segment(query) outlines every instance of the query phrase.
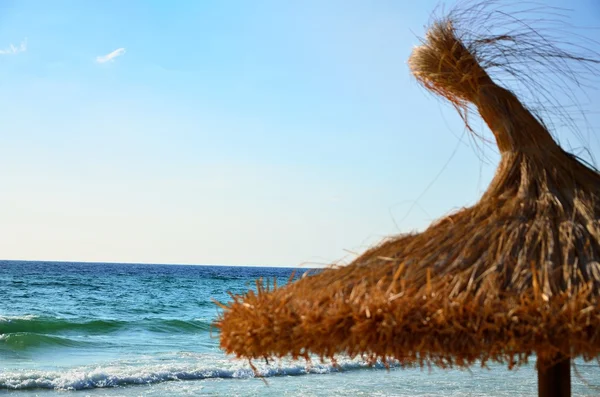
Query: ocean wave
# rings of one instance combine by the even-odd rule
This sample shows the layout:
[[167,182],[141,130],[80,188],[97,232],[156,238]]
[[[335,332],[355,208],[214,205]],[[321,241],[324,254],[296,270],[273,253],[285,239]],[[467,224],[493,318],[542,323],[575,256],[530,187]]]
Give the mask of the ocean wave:
[[196,319],[192,320],[164,319],[157,320],[151,319],[142,320],[139,324],[144,326],[148,330],[156,332],[170,332],[168,333],[187,331],[189,332],[206,331],[210,330],[211,324],[207,322]]
[[103,334],[121,330],[139,328],[153,332],[168,333],[184,333],[209,331],[211,324],[197,319],[191,320],[152,318],[131,321],[98,319],[94,320],[77,320],[48,317],[40,317],[32,315],[26,315],[24,316],[0,317],[0,334],[26,333],[49,334],[72,331],[80,333],[91,334]]
[[0,334],[4,334],[22,332],[49,333],[71,330],[86,331],[92,333],[96,332],[103,333],[112,331],[122,327],[125,323],[121,321],[109,320],[97,320],[81,321],[55,318],[51,317],[39,317],[30,315],[15,317],[0,317]]
[[[220,366],[187,365],[175,364],[151,365],[127,365],[119,364],[90,368],[84,367],[63,371],[24,370],[0,373],[0,389],[37,389],[76,390],[117,387],[132,385],[152,384],[170,381],[184,381],[189,380],[251,378],[256,376],[254,372],[244,364],[240,363],[233,365],[223,360]],[[338,362],[337,366],[321,364],[308,367],[300,364],[274,365],[258,364],[258,374],[263,377],[288,376],[296,376],[312,374],[324,374],[334,372],[361,369],[369,366],[363,361],[349,359],[344,362]]]
[[85,342],[73,340],[72,339],[56,336],[25,332],[5,334],[0,335],[0,346],[4,345],[14,350],[25,350],[30,348],[47,347],[55,347],[59,346],[64,347],[78,347],[86,344]]

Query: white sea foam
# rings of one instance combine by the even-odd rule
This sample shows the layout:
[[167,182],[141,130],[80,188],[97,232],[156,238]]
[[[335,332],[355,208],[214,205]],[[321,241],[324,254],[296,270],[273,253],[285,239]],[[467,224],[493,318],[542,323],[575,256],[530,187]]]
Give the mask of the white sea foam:
[[17,320],[32,320],[38,318],[39,318],[39,316],[31,314],[26,314],[28,315],[12,316],[0,316],[0,322],[9,322]]
[[[203,363],[199,364],[188,363],[182,364],[171,362],[164,364],[156,364],[145,365],[139,362],[124,361],[101,366],[70,368],[63,371],[25,370],[3,371],[0,375],[0,389],[38,389],[77,390],[132,385],[151,384],[169,381],[196,380],[219,378],[229,379],[236,378],[251,378],[256,376],[246,363],[237,360],[217,359],[211,366],[204,357]],[[338,361],[338,365],[334,366],[330,364],[316,364],[308,367],[302,363],[288,361],[268,364],[255,362],[259,375],[264,377],[283,376],[292,376],[312,374],[323,374],[340,371],[360,369],[368,366],[364,361],[347,359]]]

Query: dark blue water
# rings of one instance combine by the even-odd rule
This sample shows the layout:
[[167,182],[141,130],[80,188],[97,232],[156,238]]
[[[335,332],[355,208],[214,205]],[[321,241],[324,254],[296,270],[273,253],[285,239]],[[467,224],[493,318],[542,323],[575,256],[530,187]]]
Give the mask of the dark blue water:
[[[294,269],[284,268],[153,265],[0,261],[0,391],[24,395],[64,393],[91,395],[301,395],[501,396],[518,395],[535,395],[536,380],[533,368],[526,367],[512,373],[499,366],[489,370],[474,369],[472,373],[460,371],[430,371],[371,368],[359,359],[339,358],[340,369],[323,362],[308,368],[304,362],[257,363],[260,373],[269,379],[268,386],[254,376],[247,363],[227,356],[219,349],[216,331],[211,325],[219,314],[215,301],[226,302],[230,300],[228,293],[241,293],[255,287],[256,278],[277,279],[280,285],[288,280]],[[589,383],[600,384],[598,365],[580,364],[577,369]],[[596,395],[597,391],[585,386],[584,382],[574,377],[575,395]],[[297,277],[309,269],[297,269]]]

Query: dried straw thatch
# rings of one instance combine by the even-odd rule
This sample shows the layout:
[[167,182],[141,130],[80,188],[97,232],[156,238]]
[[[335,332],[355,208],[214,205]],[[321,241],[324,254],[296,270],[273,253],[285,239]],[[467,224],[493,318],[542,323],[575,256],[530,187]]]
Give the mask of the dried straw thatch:
[[[326,358],[338,354],[361,355],[370,359],[397,359],[404,365],[471,366],[476,360],[506,363],[510,368],[525,363],[532,353],[551,361],[578,356],[592,360],[600,355],[600,175],[557,145],[545,125],[524,106],[514,94],[496,84],[486,70],[490,64],[489,48],[504,41],[516,43],[521,37],[505,35],[467,41],[457,27],[457,13],[432,23],[422,44],[413,51],[409,63],[413,75],[428,89],[446,98],[464,114],[469,106],[476,109],[494,134],[501,156],[496,176],[478,203],[437,221],[422,233],[395,237],[368,251],[346,267],[331,268],[282,287],[269,290],[262,288],[234,298],[218,321],[222,348],[227,352],[248,358],[292,356],[308,358],[311,353]],[[569,59],[566,53],[553,52],[558,58]],[[576,62],[588,60],[571,56]]]

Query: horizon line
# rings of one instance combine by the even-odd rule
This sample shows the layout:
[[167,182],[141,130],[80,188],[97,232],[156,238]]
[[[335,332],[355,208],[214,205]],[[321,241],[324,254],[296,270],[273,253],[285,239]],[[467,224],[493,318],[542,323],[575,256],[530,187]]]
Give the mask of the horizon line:
[[236,264],[237,265],[225,264],[214,264],[180,263],[159,263],[137,262],[116,262],[94,261],[55,260],[40,260],[18,259],[0,259],[0,262],[22,262],[31,263],[35,262],[48,263],[63,263],[86,264],[112,264],[127,265],[170,266],[188,266],[221,267],[232,267],[277,268],[304,269],[319,269],[326,268],[326,266],[316,267],[307,267],[300,265],[295,266],[283,265],[282,266],[266,265]]

